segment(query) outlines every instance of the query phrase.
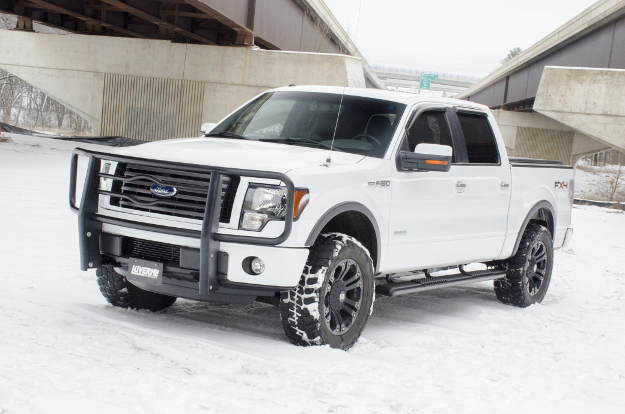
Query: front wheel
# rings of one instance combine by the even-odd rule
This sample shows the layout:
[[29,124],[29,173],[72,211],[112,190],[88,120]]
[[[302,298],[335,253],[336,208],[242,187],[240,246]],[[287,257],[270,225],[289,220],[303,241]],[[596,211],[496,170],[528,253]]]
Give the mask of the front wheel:
[[550,282],[553,264],[553,247],[551,235],[546,227],[532,223],[525,229],[516,255],[508,259],[506,278],[494,280],[494,288],[498,299],[504,303],[519,307],[525,307],[542,302],[547,292]]
[[304,346],[328,344],[332,347],[347,350],[355,344],[364,329],[372,308],[374,297],[374,270],[372,260],[366,248],[354,238],[340,233],[322,234],[310,249],[309,257],[299,283],[295,289],[281,293],[280,307],[283,328],[290,341],[297,345]]

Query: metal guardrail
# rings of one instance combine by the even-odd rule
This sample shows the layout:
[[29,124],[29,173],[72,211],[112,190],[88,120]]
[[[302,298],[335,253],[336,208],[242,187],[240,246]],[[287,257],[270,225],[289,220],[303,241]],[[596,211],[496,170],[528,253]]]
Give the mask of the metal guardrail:
[[600,201],[581,199],[574,199],[574,204],[581,205],[588,205],[601,207],[608,208],[616,209],[625,211],[625,202],[612,202]]

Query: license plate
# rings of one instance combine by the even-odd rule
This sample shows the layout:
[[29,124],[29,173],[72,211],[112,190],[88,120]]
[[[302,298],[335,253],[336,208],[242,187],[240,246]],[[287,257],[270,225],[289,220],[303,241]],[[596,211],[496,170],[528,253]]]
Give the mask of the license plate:
[[134,258],[129,258],[129,273],[128,280],[156,285],[162,285],[163,264]]

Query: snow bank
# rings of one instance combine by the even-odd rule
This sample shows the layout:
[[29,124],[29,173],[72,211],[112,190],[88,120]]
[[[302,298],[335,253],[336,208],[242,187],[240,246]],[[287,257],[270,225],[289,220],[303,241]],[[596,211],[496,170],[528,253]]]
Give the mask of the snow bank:
[[575,238],[570,249],[557,252],[552,285],[544,303],[524,310],[502,305],[496,299],[490,282],[396,298],[378,298],[362,339],[349,353],[324,347],[300,348],[289,345],[281,330],[278,309],[268,305],[220,306],[180,300],[166,313],[126,311],[109,307],[99,293],[93,272],[79,272],[75,216],[68,211],[67,195],[70,152],[0,142],[0,255],[0,413],[326,413],[614,413],[625,411],[625,256],[624,251],[625,215],[614,210],[576,206],[574,213]]

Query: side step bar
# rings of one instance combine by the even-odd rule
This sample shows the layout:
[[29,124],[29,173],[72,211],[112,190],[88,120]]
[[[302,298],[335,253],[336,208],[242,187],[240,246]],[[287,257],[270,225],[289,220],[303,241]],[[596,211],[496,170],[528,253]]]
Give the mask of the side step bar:
[[393,283],[393,282],[376,286],[376,295],[393,297],[408,294],[437,289],[451,286],[455,286],[490,280],[503,278],[506,274],[506,270],[479,270],[481,271],[465,272],[455,274],[436,277],[427,277],[404,282]]

